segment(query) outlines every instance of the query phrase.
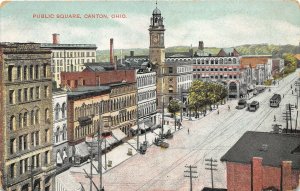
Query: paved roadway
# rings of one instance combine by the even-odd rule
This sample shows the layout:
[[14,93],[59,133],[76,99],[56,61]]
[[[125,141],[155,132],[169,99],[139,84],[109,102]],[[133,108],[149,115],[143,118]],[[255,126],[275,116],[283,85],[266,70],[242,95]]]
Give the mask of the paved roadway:
[[[241,110],[236,110],[237,100],[231,101],[226,104],[219,107],[220,115],[215,111],[200,120],[188,121],[183,122],[184,128],[176,132],[174,138],[168,141],[171,146],[167,149],[162,149],[153,145],[147,151],[145,155],[137,154],[104,174],[103,179],[105,190],[111,191],[156,190],[189,190],[189,179],[184,177],[185,165],[192,165],[197,166],[198,178],[193,180],[193,186],[194,190],[201,190],[202,187],[211,185],[210,171],[205,170],[205,164],[204,159],[211,157],[218,160],[218,169],[214,175],[214,181],[215,187],[219,187],[226,188],[226,174],[225,163],[220,162],[220,158],[231,148],[246,131],[272,131],[272,126],[275,114],[279,124],[286,125],[281,116],[285,109],[285,103],[289,103],[296,104],[296,96],[292,95],[290,86],[298,77],[299,70],[284,79],[269,92],[268,89],[264,92],[253,98],[249,101],[256,100],[260,102],[260,108],[255,112],[250,112],[245,109]],[[285,95],[281,103],[279,108],[269,108],[269,99],[275,92]],[[231,106],[231,110],[226,109],[228,104]],[[189,126],[190,133],[186,132]]]

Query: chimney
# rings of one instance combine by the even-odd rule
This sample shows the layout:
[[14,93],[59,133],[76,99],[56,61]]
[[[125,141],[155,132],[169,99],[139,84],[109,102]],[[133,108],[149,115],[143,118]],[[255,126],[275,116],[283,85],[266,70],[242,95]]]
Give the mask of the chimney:
[[117,70],[117,56],[114,56],[114,70]]
[[262,160],[264,160],[260,157],[253,157],[252,160],[252,189],[250,190],[257,191],[261,191],[263,188],[263,181],[262,183],[263,173]]
[[200,50],[204,50],[204,45],[203,41],[199,41],[198,49]]
[[53,35],[52,33],[53,40],[53,44],[60,44],[60,38],[59,40],[60,35],[56,33],[54,33]]
[[134,55],[134,51],[130,51],[130,57],[133,57]]
[[292,190],[292,161],[282,161],[281,174],[281,190]]
[[113,55],[114,57],[113,48],[113,38],[111,38],[110,41],[110,64],[114,65],[112,64],[114,64],[114,60],[112,59],[114,59]]

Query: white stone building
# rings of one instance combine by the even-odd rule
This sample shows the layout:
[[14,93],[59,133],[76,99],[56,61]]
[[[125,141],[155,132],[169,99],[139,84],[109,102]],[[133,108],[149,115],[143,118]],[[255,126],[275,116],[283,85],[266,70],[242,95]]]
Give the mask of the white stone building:
[[147,68],[149,67],[143,69],[143,65],[142,64],[142,69],[138,69],[136,77],[137,79],[138,103],[139,117],[140,120],[149,119],[154,125],[156,122],[156,72],[151,71],[151,68]]
[[70,153],[68,145],[67,134],[67,94],[65,91],[59,90],[53,90],[52,98],[53,110],[53,160],[55,161],[57,168],[57,172],[64,170],[70,166],[69,159]]
[[53,43],[42,43],[40,47],[45,48],[51,49],[52,52],[51,57],[51,63],[52,77],[54,81],[56,81],[57,85],[60,85],[61,80],[60,75],[61,72],[80,72],[84,69],[85,69],[84,63],[91,63],[96,62],[96,50],[97,48],[95,44],[60,44],[59,39],[59,34],[53,34]]

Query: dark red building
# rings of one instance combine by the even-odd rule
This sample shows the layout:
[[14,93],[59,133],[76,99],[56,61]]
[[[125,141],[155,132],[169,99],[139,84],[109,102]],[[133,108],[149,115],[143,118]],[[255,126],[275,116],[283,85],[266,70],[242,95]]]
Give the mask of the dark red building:
[[278,134],[262,132],[254,132],[248,131],[239,140],[221,159],[221,161],[226,161],[227,173],[227,187],[228,191],[265,191],[270,190],[274,191],[278,190],[286,191],[295,189],[298,185],[300,170],[300,135],[284,134]]
[[88,70],[85,70],[81,72],[62,72],[61,75],[61,85],[62,87],[66,87],[72,89],[76,88],[80,86],[95,86],[106,85],[119,82],[123,82],[132,83],[136,81],[136,76],[135,78],[136,73],[135,70],[120,70],[104,71],[100,71],[96,72]]

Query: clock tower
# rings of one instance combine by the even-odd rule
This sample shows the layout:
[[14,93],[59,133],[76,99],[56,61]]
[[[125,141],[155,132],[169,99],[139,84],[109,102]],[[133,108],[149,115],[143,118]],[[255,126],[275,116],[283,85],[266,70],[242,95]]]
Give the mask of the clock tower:
[[166,65],[165,64],[165,52],[164,37],[164,33],[165,29],[163,23],[163,18],[161,15],[161,11],[156,7],[153,11],[152,16],[150,20],[149,33],[150,37],[149,58],[149,59],[153,66],[153,68],[156,73],[156,77],[157,97],[157,109],[162,111],[162,103],[164,99],[165,89],[165,69]]
[[155,65],[163,65],[165,60],[165,54],[164,35],[164,31],[165,31],[163,23],[163,18],[161,15],[161,11],[156,7],[153,11],[152,16],[150,20],[150,24],[149,28],[150,38],[149,57],[151,63]]

